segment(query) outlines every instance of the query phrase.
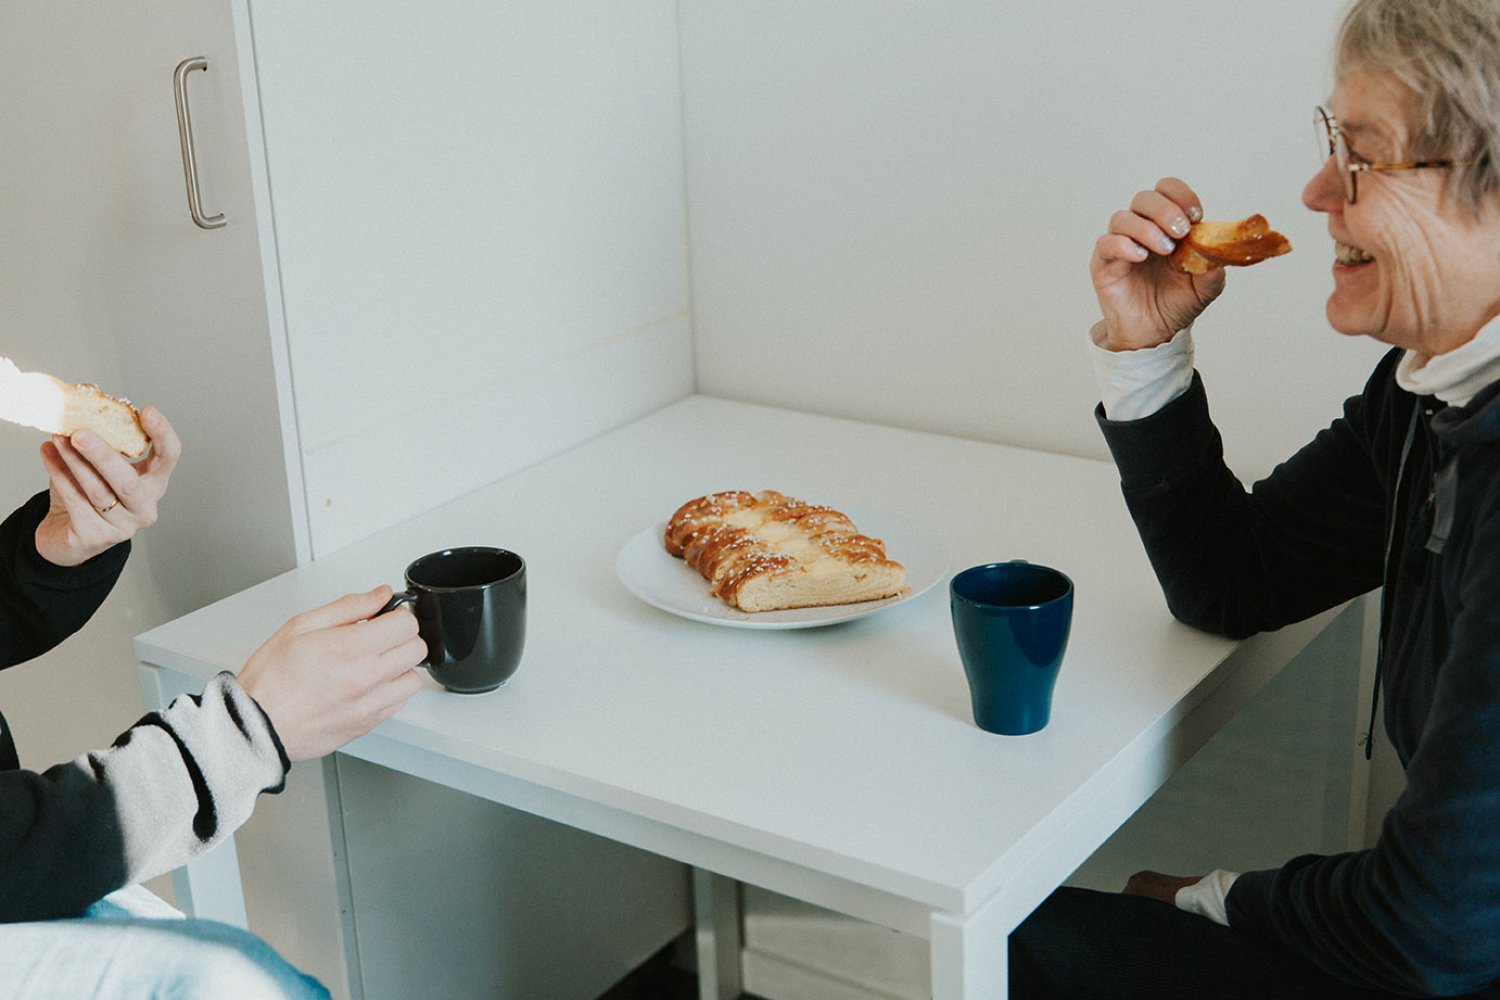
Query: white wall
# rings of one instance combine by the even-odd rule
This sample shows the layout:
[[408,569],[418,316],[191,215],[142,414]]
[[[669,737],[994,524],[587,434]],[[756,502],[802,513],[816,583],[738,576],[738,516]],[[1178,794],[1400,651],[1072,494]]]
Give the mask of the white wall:
[[449,1],[439,5],[353,0],[312,4],[254,0],[249,9],[313,552],[315,558],[682,397],[692,390],[688,276],[675,13],[669,2],[601,3],[591,0]]
[[895,0],[779,0],[733,5],[680,3],[698,386],[706,393],[1085,455],[1105,455],[1091,413],[1095,395],[1083,335],[1098,315],[1086,269],[1093,242],[1133,193],[1170,173],[1194,183],[1211,218],[1262,213],[1291,238],[1293,255],[1232,275],[1228,292],[1197,328],[1200,362],[1236,469],[1257,477],[1336,415],[1338,402],[1359,388],[1380,350],[1332,335],[1322,320],[1333,250],[1321,220],[1300,205],[1300,190],[1316,165],[1310,115],[1329,90],[1328,51],[1341,2],[1186,0],[924,4]]

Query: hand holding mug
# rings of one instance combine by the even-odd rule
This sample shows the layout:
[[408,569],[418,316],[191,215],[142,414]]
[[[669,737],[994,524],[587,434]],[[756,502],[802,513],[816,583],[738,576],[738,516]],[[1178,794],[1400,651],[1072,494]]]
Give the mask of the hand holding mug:
[[421,679],[414,669],[425,653],[415,619],[409,614],[376,615],[392,594],[384,585],[362,594],[352,594],[291,618],[254,652],[238,676],[241,684],[269,717],[291,761],[320,758],[366,732],[399,710],[421,687]]

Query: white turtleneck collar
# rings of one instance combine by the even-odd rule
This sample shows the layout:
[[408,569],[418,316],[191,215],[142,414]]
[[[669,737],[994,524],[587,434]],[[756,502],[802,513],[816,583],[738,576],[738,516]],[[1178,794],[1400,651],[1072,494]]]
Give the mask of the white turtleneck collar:
[[1451,405],[1464,406],[1480,391],[1500,378],[1500,316],[1482,327],[1470,341],[1455,349],[1429,358],[1422,365],[1414,351],[1408,350],[1399,362],[1396,372],[1396,382],[1404,389],[1419,395],[1432,395]]

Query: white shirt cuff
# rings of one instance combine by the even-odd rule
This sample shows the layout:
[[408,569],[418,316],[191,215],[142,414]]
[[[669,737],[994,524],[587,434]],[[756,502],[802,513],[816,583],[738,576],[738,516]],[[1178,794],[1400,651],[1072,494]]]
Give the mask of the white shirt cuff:
[[1175,905],[1179,909],[1205,917],[1221,925],[1228,926],[1227,905],[1227,895],[1238,874],[1220,869],[1205,876],[1196,883],[1180,889],[1175,896]]
[[1168,341],[1154,347],[1128,351],[1111,351],[1104,346],[1102,322],[1090,330],[1090,351],[1106,417],[1113,421],[1129,421],[1151,416],[1188,390],[1192,380],[1194,356],[1190,325]]

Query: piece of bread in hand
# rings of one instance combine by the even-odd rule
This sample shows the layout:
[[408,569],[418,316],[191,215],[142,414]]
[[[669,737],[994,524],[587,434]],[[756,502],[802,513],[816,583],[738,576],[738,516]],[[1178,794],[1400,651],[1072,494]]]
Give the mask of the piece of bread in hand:
[[1292,246],[1283,235],[1271,229],[1263,216],[1256,214],[1238,221],[1216,221],[1204,220],[1192,225],[1187,235],[1181,239],[1170,257],[1172,264],[1186,274],[1201,275],[1212,269],[1227,266],[1248,266],[1269,258],[1290,252]]
[[709,581],[712,595],[746,613],[858,603],[900,595],[908,590],[905,567],[887,558],[883,541],[860,534],[848,516],[830,507],[807,504],[774,491],[726,491],[700,497],[680,506],[667,523],[663,542],[668,552],[685,560]]
[[128,459],[140,459],[147,451],[151,442],[140,424],[138,411],[127,401],[104,393],[94,385],[66,383],[46,373],[21,371],[8,359],[0,356],[0,419],[66,437],[85,429],[93,432]]

